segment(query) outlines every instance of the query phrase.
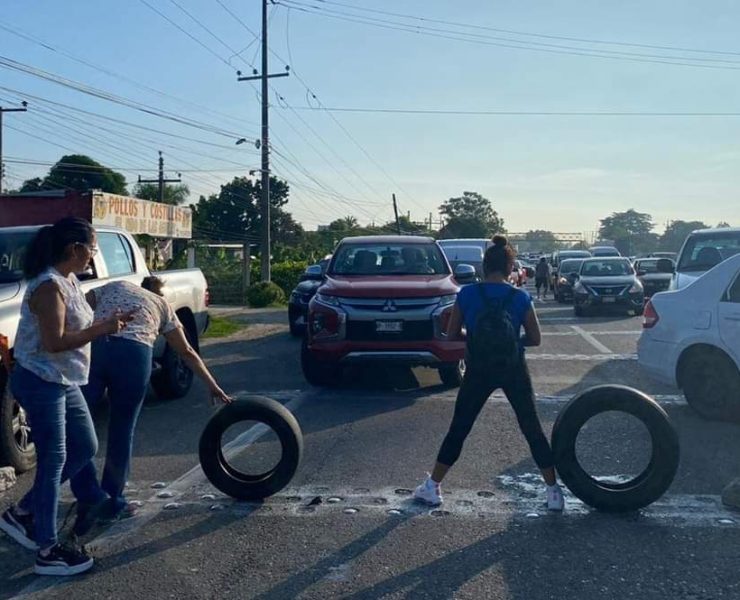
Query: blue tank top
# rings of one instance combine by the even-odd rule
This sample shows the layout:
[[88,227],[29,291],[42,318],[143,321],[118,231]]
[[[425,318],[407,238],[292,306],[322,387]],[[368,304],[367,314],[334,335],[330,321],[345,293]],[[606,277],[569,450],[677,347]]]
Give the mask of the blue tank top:
[[[458,294],[457,302],[462,313],[465,327],[468,334],[473,331],[479,313],[484,304],[477,286],[483,286],[485,297],[495,300],[503,300],[514,287],[508,283],[480,283],[463,287]],[[524,290],[516,288],[516,292],[509,305],[508,310],[515,330],[521,335],[525,318],[530,309],[534,311],[531,295]]]

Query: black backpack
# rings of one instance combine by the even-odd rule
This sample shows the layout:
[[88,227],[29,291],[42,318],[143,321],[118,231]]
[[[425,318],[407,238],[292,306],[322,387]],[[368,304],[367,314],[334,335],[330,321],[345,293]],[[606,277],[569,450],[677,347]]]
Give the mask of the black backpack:
[[483,284],[478,284],[477,287],[483,302],[482,307],[476,319],[474,330],[467,337],[467,346],[466,361],[469,368],[486,374],[499,375],[509,374],[521,363],[521,354],[519,344],[519,333],[515,327],[508,309],[518,290],[513,287],[503,299],[491,299],[486,296]]

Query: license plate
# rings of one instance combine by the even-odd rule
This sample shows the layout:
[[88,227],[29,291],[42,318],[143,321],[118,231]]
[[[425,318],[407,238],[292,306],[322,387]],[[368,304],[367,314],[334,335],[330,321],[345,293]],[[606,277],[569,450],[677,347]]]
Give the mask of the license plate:
[[616,298],[614,297],[603,297],[602,300],[603,303],[614,303],[616,302]]
[[403,326],[403,321],[376,321],[376,332],[381,333],[398,333],[402,332]]

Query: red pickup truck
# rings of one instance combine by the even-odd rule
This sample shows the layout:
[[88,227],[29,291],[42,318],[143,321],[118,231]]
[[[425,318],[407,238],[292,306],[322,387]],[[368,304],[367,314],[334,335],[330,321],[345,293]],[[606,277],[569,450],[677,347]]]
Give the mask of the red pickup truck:
[[438,369],[443,383],[450,386],[459,385],[464,368],[464,342],[447,340],[446,327],[460,286],[475,281],[475,268],[468,265],[458,265],[453,273],[440,247],[432,238],[409,236],[369,236],[346,238],[340,242],[326,271],[325,281],[309,304],[307,327],[301,358],[303,372],[309,384],[328,387],[339,382],[343,366],[360,363],[424,366]]

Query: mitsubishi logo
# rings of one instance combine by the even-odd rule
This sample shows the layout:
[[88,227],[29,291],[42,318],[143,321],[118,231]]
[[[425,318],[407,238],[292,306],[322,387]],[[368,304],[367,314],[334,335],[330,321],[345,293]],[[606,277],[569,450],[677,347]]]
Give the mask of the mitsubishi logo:
[[393,300],[388,299],[385,303],[382,308],[383,313],[384,312],[396,312],[397,308]]

